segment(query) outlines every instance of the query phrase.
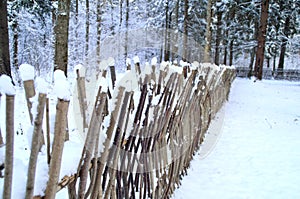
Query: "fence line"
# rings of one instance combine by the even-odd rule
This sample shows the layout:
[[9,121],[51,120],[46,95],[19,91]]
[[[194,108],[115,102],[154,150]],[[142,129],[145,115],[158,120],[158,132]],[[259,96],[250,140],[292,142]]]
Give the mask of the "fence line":
[[[194,64],[181,67],[175,66],[168,63],[162,63],[160,67],[146,65],[142,68],[138,63],[122,75],[117,75],[114,66],[103,67],[99,74],[94,74],[94,79],[87,81],[81,71],[77,69],[77,94],[73,102],[77,101],[80,121],[76,121],[82,128],[83,135],[86,139],[77,171],[71,176],[66,176],[57,183],[56,182],[61,164],[61,153],[64,145],[54,143],[51,156],[48,154],[50,169],[57,171],[50,174],[51,184],[48,180],[45,196],[34,196],[34,198],[54,198],[56,192],[68,186],[69,198],[118,198],[133,199],[138,198],[142,199],[149,198],[170,198],[175,189],[179,186],[182,176],[186,174],[191,160],[203,141],[210,122],[228,97],[231,84],[236,75],[235,68],[208,64]],[[56,115],[55,136],[59,136],[59,142],[66,140],[64,134],[66,123],[69,100],[58,100],[58,102],[67,105]],[[88,92],[96,87],[96,95],[94,100],[88,101],[90,96],[95,97]],[[50,153],[50,141],[47,139],[47,149]],[[53,154],[55,147],[59,147],[57,155]],[[26,185],[33,188],[32,182]]]
[[[198,67],[180,67],[166,65],[156,72],[154,66],[149,74],[138,71],[134,76],[128,71],[124,78],[128,81],[138,81],[138,90],[129,90],[122,84],[118,84],[114,74],[112,80],[113,87],[107,93],[116,93],[115,98],[112,94],[107,98],[105,107],[111,100],[115,102],[115,108],[103,116],[109,118],[110,123],[106,130],[99,133],[106,133],[106,140],[102,143],[104,147],[99,156],[94,156],[91,164],[90,158],[79,166],[79,171],[83,171],[88,167],[91,182],[87,192],[83,190],[77,191],[81,197],[102,198],[169,198],[173,192],[180,184],[180,180],[186,173],[193,155],[203,141],[210,122],[228,96],[231,84],[235,76],[235,69],[223,66],[219,67],[212,65],[202,65]],[[59,186],[67,186],[69,182],[85,179],[82,172],[65,180]],[[99,88],[99,93],[106,93],[105,88]],[[85,152],[82,158],[89,154],[89,158],[92,152]],[[110,65],[109,69],[115,74],[114,67]],[[133,120],[131,129],[129,120]],[[139,97],[138,101],[133,99]]]
[[[264,68],[263,73],[263,78],[266,79],[271,79],[273,78],[277,80],[285,80],[300,81],[300,69],[282,69],[284,70],[277,69],[274,71],[270,68]],[[248,67],[236,67],[237,76],[240,77],[248,77],[250,70]],[[250,74],[252,74],[251,72]]]

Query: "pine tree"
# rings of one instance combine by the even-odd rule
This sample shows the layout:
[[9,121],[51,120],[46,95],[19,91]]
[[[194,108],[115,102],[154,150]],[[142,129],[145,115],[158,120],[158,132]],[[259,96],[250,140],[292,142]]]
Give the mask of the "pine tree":
[[257,41],[258,45],[256,55],[256,59],[254,73],[255,71],[255,75],[260,81],[262,78],[263,69],[264,55],[266,38],[266,34],[268,17],[269,0],[262,0],[261,3],[261,12],[260,23]]

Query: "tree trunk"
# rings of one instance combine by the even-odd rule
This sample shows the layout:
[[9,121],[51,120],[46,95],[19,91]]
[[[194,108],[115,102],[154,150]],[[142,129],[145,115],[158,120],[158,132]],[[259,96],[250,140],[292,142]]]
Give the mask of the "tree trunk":
[[[173,42],[172,46],[172,56],[173,60],[177,58],[178,56],[178,44],[179,46],[178,39],[178,31],[177,31],[173,33],[174,38],[173,39],[174,44]],[[175,12],[175,19],[171,21],[174,21],[174,28],[172,29],[177,30],[178,30],[179,18],[179,0],[176,1]]]
[[79,45],[78,38],[79,38],[78,34],[79,22],[78,24],[79,20],[78,21],[79,13],[79,0],[76,0],[75,3],[75,50],[74,48],[75,52],[75,57],[79,56],[78,51]]
[[18,20],[16,15],[12,25],[13,37],[13,67],[16,69],[18,69],[18,41]]
[[288,40],[289,32],[290,18],[291,17],[287,16],[285,22],[284,31],[284,35],[283,40],[281,44],[281,50],[279,59],[278,68],[281,72],[283,70],[284,66],[284,61],[286,49],[286,47]]
[[64,71],[66,78],[67,76],[68,55],[68,40],[69,20],[70,4],[70,0],[59,0],[58,3],[58,14],[57,19],[54,30],[55,34],[55,49],[54,66],[54,70],[55,70],[59,69]]
[[170,43],[168,36],[169,19],[169,1],[167,0],[165,2],[165,30],[164,37],[165,35],[164,41],[165,39],[164,44],[164,60],[167,61],[168,61],[170,57],[169,55],[170,49],[168,49],[169,41]]
[[187,59],[187,45],[188,45],[187,43],[188,39],[187,41],[188,31],[188,11],[189,5],[187,4],[189,4],[188,0],[184,0],[184,22],[183,27],[184,25],[183,29],[184,27],[183,34],[183,51],[182,56],[184,61],[188,60]]
[[[51,10],[52,18],[52,24],[54,27],[57,19],[56,17],[57,17],[56,13],[56,9],[54,5]],[[56,3],[55,2],[59,1],[57,0],[50,0],[52,1],[52,5]]]
[[226,65],[227,63],[227,57],[228,53],[227,50],[228,46],[227,48],[228,42],[227,40],[228,36],[228,30],[226,30],[225,35],[225,37],[223,41],[224,47],[224,53],[223,64]]
[[272,75],[273,77],[276,69],[276,53],[273,57],[273,64],[272,71]]
[[256,47],[253,47],[251,54],[249,67],[249,71],[247,76],[248,76],[249,79],[252,75],[253,67],[253,65],[255,57]]
[[258,43],[256,55],[256,59],[254,71],[256,77],[260,80],[262,79],[263,68],[264,56],[265,46],[266,38],[267,24],[268,18],[268,14],[269,0],[262,0],[261,4],[261,8],[260,25],[258,32],[258,36],[257,41]]
[[[250,62],[249,67],[248,78],[250,78],[253,74],[253,66],[255,58],[256,52],[257,47],[255,45],[250,53]],[[253,37],[253,40],[255,40],[258,36],[259,25],[258,21],[255,21],[254,24],[255,29]]]
[[[222,34],[222,29],[221,27],[222,23],[221,19],[222,21],[222,12],[218,9],[220,9],[218,6],[217,15],[217,24],[216,39],[215,56],[215,64],[218,65],[220,64],[220,46]],[[218,2],[220,2],[219,0]]]
[[14,146],[14,106],[15,96],[13,95],[6,95],[6,139],[5,160],[5,167],[4,184],[3,195],[3,199],[10,199],[11,197],[12,186],[13,172],[13,166]]
[[[97,16],[96,20],[97,24],[97,45],[96,49],[97,59],[97,65],[101,64],[100,63],[101,47],[100,48],[101,42],[101,27],[102,17],[101,19],[102,5],[101,0],[98,0],[97,3]],[[98,71],[97,74],[98,76],[98,73],[101,71]]]
[[5,74],[11,77],[10,57],[9,50],[9,41],[8,28],[7,15],[8,17],[7,8],[7,0],[1,0],[0,3],[0,75],[3,74]]
[[232,66],[233,64],[233,50],[234,42],[233,38],[230,42],[229,47],[229,66]]
[[86,27],[85,40],[85,58],[86,62],[88,62],[88,58],[89,44],[89,33],[90,13],[89,0],[86,0],[86,24],[84,25],[86,25],[85,29]]
[[206,32],[205,41],[204,58],[204,62],[211,62],[210,51],[211,53],[211,47],[212,33],[211,29],[212,17],[212,0],[208,0],[207,4],[206,23]]
[[126,28],[125,37],[125,50],[124,48],[125,54],[124,52],[125,59],[127,58],[128,54],[128,33],[129,29],[128,31],[129,25],[129,0],[126,0],[126,7],[125,22],[125,30]]

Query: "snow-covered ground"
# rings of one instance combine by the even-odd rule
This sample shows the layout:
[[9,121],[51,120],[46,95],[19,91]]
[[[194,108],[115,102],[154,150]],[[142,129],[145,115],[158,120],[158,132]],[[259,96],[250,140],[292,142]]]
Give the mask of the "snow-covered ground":
[[[216,145],[205,141],[204,145],[213,145],[212,150],[207,150],[210,146],[206,147],[195,156],[188,171],[188,175],[183,178],[181,187],[175,191],[173,199],[192,199],[201,198],[218,199],[235,198],[233,199],[246,198],[251,198],[255,199],[264,198],[300,198],[300,191],[299,187],[300,181],[300,82],[295,82],[266,80],[255,82],[253,80],[237,78],[233,84],[230,95],[229,100],[223,108],[225,112],[225,116],[224,120],[220,119],[220,115],[217,115],[220,121],[216,123],[222,124],[221,132],[218,137]],[[215,136],[215,133],[210,130],[208,136]]]
[[[237,78],[234,82],[231,91],[229,100],[216,117],[216,123],[212,126],[217,129],[210,128],[203,146],[192,162],[187,176],[183,177],[182,186],[175,191],[173,199],[217,198],[300,198],[300,191],[298,187],[300,183],[300,82],[266,80],[254,82],[250,80]],[[26,107],[23,89],[17,88],[16,92],[15,135],[15,153],[13,191],[12,198],[22,198],[25,193],[27,166],[30,151],[29,144],[31,127],[29,123],[29,118]],[[70,141],[65,143],[61,176],[70,175],[76,171],[81,152],[83,141],[76,136],[74,128],[70,128]],[[46,160],[46,151],[44,147],[38,159],[37,176],[35,190],[35,195],[43,194],[46,184],[48,170]],[[4,117],[5,113],[5,99],[2,95],[0,114],[0,126],[5,129]],[[56,99],[53,95],[50,99],[50,104],[53,108],[49,110],[52,122],[55,115],[51,110],[55,110]],[[56,198],[67,199],[67,189],[58,193]],[[0,162],[4,162],[4,146],[0,151]],[[3,186],[3,178],[0,178],[0,197],[2,196]],[[53,136],[54,123],[51,123],[51,136]],[[216,133],[221,130],[220,134]]]

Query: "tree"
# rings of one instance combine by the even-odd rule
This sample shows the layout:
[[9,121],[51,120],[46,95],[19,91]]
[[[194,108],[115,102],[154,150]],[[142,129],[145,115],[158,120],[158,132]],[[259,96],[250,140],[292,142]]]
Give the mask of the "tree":
[[268,16],[269,0],[262,0],[261,3],[261,9],[260,24],[258,32],[257,44],[258,43],[256,55],[256,59],[254,73],[255,71],[255,75],[260,81],[262,78],[263,67],[264,57],[265,46],[266,38],[266,32],[267,28]]
[[86,62],[88,62],[88,58],[86,57],[88,57],[89,45],[89,41],[90,25],[90,11],[89,0],[86,0],[86,25],[85,23],[86,27],[85,42],[85,50]]
[[58,11],[57,20],[54,28],[55,36],[55,47],[54,66],[54,70],[58,69],[63,70],[66,76],[67,76],[68,55],[68,38],[69,32],[68,34],[69,26],[69,22],[70,4],[70,0],[59,0],[58,3]]
[[281,35],[279,35],[280,42],[280,53],[278,65],[278,69],[282,71],[284,67],[284,61],[287,49],[287,46],[289,42],[289,38],[293,36],[297,31],[296,28],[299,24],[297,24],[297,16],[299,16],[300,12],[300,7],[299,9],[300,4],[299,1],[291,0],[286,0],[284,1],[279,1],[279,9],[281,16],[281,21],[279,21],[281,26]]
[[211,29],[212,17],[212,0],[208,0],[207,4],[207,8],[206,25],[206,30],[205,41],[204,58],[204,62],[210,62],[211,57],[210,52],[211,54],[211,47],[212,33]]
[[9,41],[8,30],[7,11],[7,0],[1,0],[0,3],[0,75],[3,74],[5,74],[11,77],[10,54],[9,53]]
[[96,19],[97,25],[97,47],[96,51],[97,55],[97,65],[101,64],[100,63],[100,54],[101,50],[100,46],[101,36],[101,28],[102,16],[101,18],[102,12],[102,7],[103,5],[102,0],[97,0],[97,15]]
[[164,41],[164,59],[165,61],[169,61],[170,57],[170,42],[169,33],[168,29],[170,28],[171,18],[170,16],[169,18],[169,1],[167,0],[165,2],[165,33],[164,38],[165,36]]
[[217,12],[216,10],[217,18],[217,22],[216,39],[215,55],[215,59],[214,61],[216,65],[219,65],[220,63],[220,45],[222,37],[221,35],[222,33],[222,11],[223,13],[222,9],[222,5],[221,0],[218,0],[217,3],[216,8],[217,6]]
[[188,40],[187,38],[188,36],[188,25],[189,17],[188,19],[189,15],[188,12],[189,6],[189,2],[188,0],[184,0],[184,16],[183,33],[183,55],[182,53],[183,60],[186,60],[187,59],[187,55],[188,49],[187,50],[188,44],[187,45]]
[[129,2],[130,4],[129,0],[126,0],[126,5],[125,20],[125,28],[126,28],[125,32],[126,30],[125,35],[125,50],[124,48],[125,54],[124,52],[125,59],[127,58],[128,54],[128,39],[129,23]]

